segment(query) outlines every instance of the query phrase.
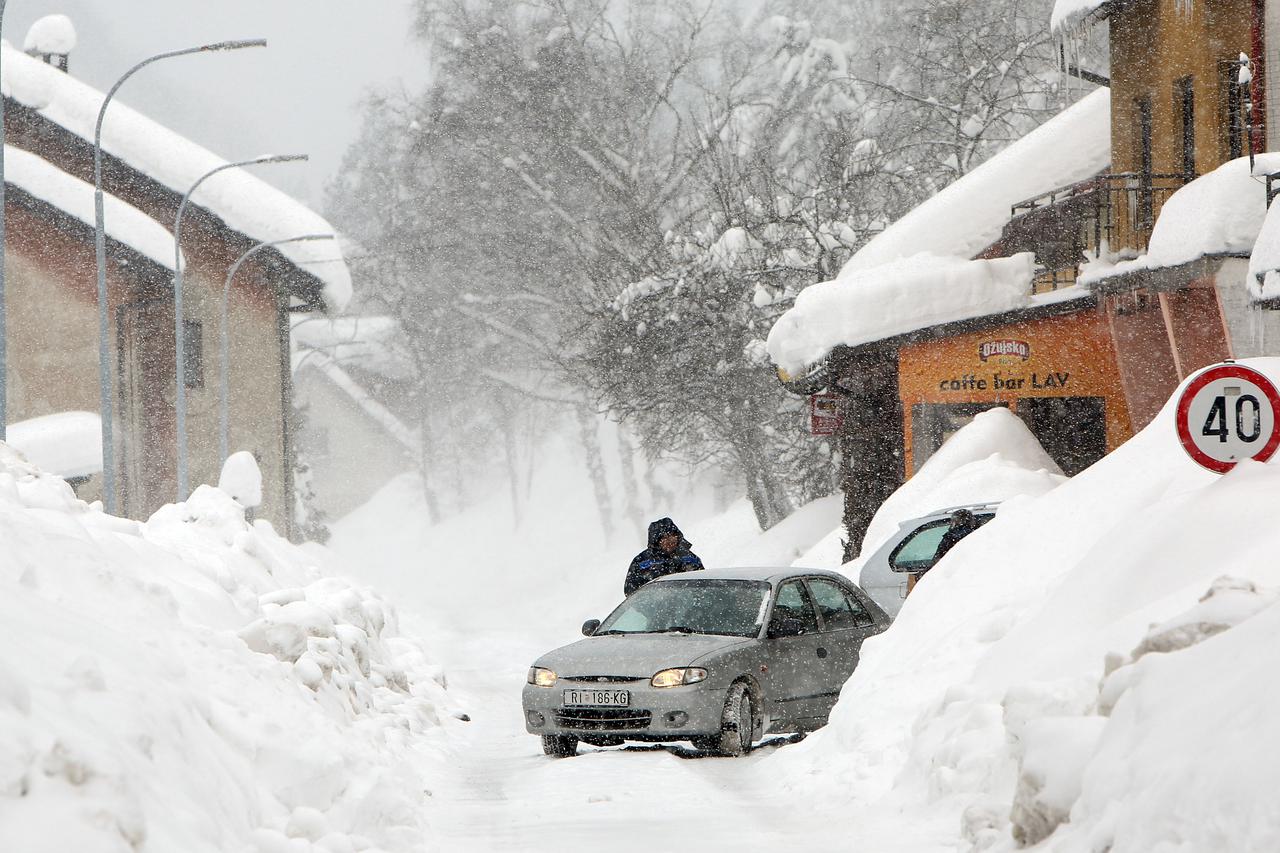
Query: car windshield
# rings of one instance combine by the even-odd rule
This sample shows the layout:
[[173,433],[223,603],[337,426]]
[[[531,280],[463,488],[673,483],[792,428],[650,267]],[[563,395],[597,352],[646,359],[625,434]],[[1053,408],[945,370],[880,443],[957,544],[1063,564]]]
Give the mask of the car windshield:
[[770,592],[768,582],[725,579],[653,581],[639,589],[604,620],[594,634],[673,633],[693,633],[749,637],[758,635]]

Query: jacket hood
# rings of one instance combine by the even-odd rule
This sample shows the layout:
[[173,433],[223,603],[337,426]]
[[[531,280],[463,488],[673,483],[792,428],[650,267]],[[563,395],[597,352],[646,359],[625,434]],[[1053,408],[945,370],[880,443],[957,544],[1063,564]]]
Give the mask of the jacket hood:
[[659,550],[659,540],[667,535],[673,534],[681,538],[681,542],[679,548],[687,550],[691,547],[691,543],[684,539],[682,532],[670,517],[665,517],[650,523],[648,530],[648,540],[647,547],[653,551]]

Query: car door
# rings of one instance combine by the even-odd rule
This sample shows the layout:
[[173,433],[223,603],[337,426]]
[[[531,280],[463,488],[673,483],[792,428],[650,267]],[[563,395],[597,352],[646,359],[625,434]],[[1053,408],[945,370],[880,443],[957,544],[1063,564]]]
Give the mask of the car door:
[[822,578],[807,578],[806,582],[821,620],[820,635],[824,642],[818,647],[826,650],[827,654],[821,658],[823,664],[824,688],[819,706],[820,713],[827,715],[838,699],[842,687],[852,674],[858,663],[861,645],[864,639],[882,630],[869,610],[852,592],[833,580]]
[[[775,594],[768,630],[763,645],[764,657],[759,678],[772,724],[783,723],[782,727],[773,724],[773,730],[793,730],[804,727],[823,716],[823,693],[827,692],[824,657],[829,653],[823,642],[816,613],[809,594],[801,579],[791,579],[780,584]],[[798,619],[803,632],[793,636],[777,636],[784,619]]]

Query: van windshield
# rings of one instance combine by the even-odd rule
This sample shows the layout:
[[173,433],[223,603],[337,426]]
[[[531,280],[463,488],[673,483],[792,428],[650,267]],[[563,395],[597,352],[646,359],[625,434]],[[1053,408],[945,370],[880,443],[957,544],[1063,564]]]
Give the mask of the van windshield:
[[635,592],[606,618],[594,634],[689,633],[750,637],[758,635],[769,600],[770,586],[767,582],[729,579],[682,579],[651,582]]

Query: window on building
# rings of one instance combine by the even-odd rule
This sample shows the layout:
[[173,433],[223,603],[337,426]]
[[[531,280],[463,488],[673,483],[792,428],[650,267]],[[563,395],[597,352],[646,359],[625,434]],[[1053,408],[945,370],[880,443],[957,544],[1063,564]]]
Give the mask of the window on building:
[[184,333],[183,352],[184,382],[187,388],[202,388],[204,384],[204,373],[203,356],[202,323],[196,320],[184,320],[183,325]]
[[1153,168],[1152,153],[1152,105],[1149,96],[1138,100],[1136,104],[1139,116],[1140,148],[1140,175],[1138,197],[1138,223],[1144,227],[1149,226],[1153,220],[1152,191],[1151,193]]
[[1247,118],[1246,105],[1249,94],[1248,86],[1242,86],[1239,82],[1239,62],[1234,60],[1220,62],[1219,67],[1222,114],[1221,118],[1222,138],[1228,159],[1233,159],[1243,156],[1246,152],[1247,134]]
[[1184,77],[1176,81],[1174,86],[1178,125],[1181,135],[1180,164],[1180,172],[1185,182],[1196,178],[1195,133],[1195,111],[1193,77]]

